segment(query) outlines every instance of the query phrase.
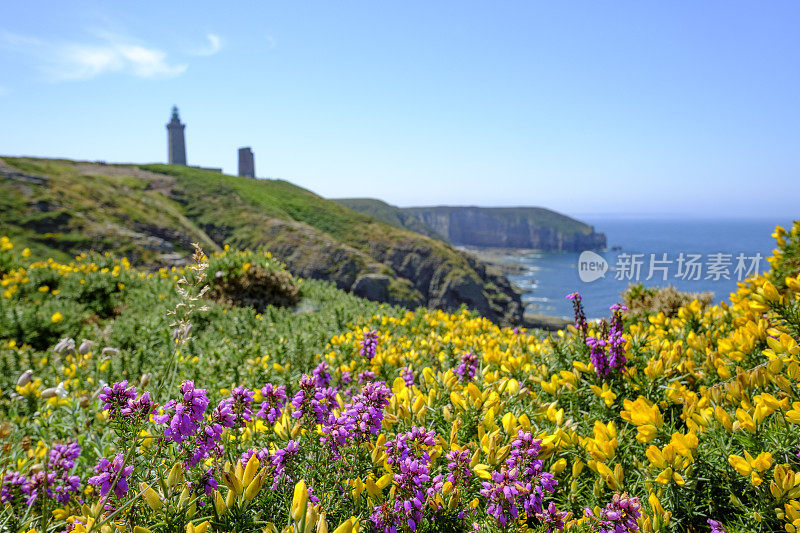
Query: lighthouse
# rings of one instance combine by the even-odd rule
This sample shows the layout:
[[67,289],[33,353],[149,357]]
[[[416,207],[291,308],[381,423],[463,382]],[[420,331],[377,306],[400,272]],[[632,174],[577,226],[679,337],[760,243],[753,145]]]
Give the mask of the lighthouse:
[[168,133],[168,163],[176,165],[187,165],[186,157],[185,136],[184,137],[185,124],[181,123],[179,118],[177,106],[173,106],[171,120],[166,125]]

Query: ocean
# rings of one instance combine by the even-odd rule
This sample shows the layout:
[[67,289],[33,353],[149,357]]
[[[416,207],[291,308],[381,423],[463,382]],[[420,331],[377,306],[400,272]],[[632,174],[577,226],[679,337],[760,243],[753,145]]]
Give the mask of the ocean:
[[[715,302],[727,300],[740,281],[756,270],[763,272],[770,268],[766,258],[772,255],[776,243],[771,236],[777,224],[789,229],[792,220],[747,219],[731,220],[716,219],[708,220],[625,218],[582,218],[606,235],[608,250],[596,254],[564,253],[525,253],[506,256],[505,260],[519,264],[525,269],[523,273],[508,276],[513,283],[525,291],[523,295],[526,311],[564,317],[572,317],[572,305],[565,295],[576,291],[581,293],[588,318],[599,318],[609,315],[608,307],[621,300],[620,294],[632,283],[640,282],[647,286],[665,286],[671,284],[680,290],[695,292],[713,291]],[[604,261],[608,269],[603,272]]]

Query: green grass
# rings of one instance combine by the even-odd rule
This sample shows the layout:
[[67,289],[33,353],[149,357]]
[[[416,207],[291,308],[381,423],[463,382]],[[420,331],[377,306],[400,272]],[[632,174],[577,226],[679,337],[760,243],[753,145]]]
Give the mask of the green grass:
[[[0,390],[12,390],[17,376],[28,368],[40,364],[27,357],[40,357],[63,337],[90,338],[119,349],[122,354],[112,359],[108,375],[135,380],[145,372],[162,373],[173,347],[170,312],[181,300],[171,275],[163,277],[156,275],[144,278],[134,271],[124,271],[117,277],[97,272],[72,274],[65,277],[48,268],[28,268],[29,283],[22,286],[14,297],[0,299]],[[209,373],[228,376],[235,382],[247,359],[268,356],[272,361],[304,371],[312,368],[312,357],[323,352],[330,338],[358,324],[366,323],[375,314],[394,316],[405,310],[357,298],[336,288],[329,282],[304,279],[300,284],[301,301],[292,308],[268,306],[261,315],[249,307],[229,307],[210,301],[203,302],[209,310],[192,314],[192,339],[185,351],[203,357],[202,365],[188,362],[179,369],[179,375],[186,379],[209,380]],[[116,265],[110,258],[90,256],[75,265],[95,263],[99,267]],[[8,347],[8,341],[32,346],[24,358]],[[59,289],[58,295],[38,293],[37,288],[43,285]],[[55,325],[50,316],[57,311],[66,317]]]

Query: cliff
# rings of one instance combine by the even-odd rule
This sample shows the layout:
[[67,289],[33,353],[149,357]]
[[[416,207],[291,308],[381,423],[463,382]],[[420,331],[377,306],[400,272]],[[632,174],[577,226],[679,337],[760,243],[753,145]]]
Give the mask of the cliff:
[[453,245],[460,246],[519,248],[561,252],[591,249],[603,249],[606,245],[606,238],[604,234],[595,232],[593,227],[562,214],[542,208],[529,207],[496,208],[439,206],[403,208],[403,211],[412,215],[418,220],[434,230]]
[[520,324],[523,308],[519,294],[512,288],[505,276],[444,242],[404,230],[348,208],[283,180],[253,180],[190,167],[163,165],[111,165],[63,160],[0,157],[0,225],[2,232],[31,249],[35,257],[65,258],[87,250],[119,252],[137,264],[153,267],[181,263],[189,256],[192,241],[212,251],[226,244],[240,248],[265,247],[286,263],[288,269],[298,277],[331,280],[340,288],[369,299],[411,307],[424,306],[452,311],[464,304],[497,323]]
[[445,237],[410,213],[403,209],[380,200],[371,198],[342,198],[333,200],[338,203],[356,211],[360,212],[391,225],[417,233],[441,241],[445,241]]

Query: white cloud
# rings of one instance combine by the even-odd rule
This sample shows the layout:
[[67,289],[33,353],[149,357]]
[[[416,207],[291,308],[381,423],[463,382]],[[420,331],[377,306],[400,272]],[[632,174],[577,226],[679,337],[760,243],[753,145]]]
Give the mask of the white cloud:
[[[189,65],[184,62],[171,61],[164,50],[115,34],[103,33],[95,35],[97,42],[92,43],[74,42],[46,42],[38,39],[0,31],[0,45],[34,57],[38,62],[38,66],[51,81],[86,80],[107,73],[115,72],[148,79],[159,79],[175,77],[185,72]],[[209,43],[215,54],[221,44],[219,37],[209,35]]]
[[168,78],[182,74],[188,68],[187,64],[173,64],[167,61],[167,53],[161,50],[140,45],[109,42],[101,45],[85,45],[71,44],[57,48],[44,68],[54,80],[75,80],[90,79],[107,72],[121,72],[142,78]]
[[53,54],[46,63],[44,68],[54,80],[75,80],[90,79],[107,72],[120,72],[142,78],[168,78],[180,75],[188,68],[187,64],[172,63],[168,61],[166,51],[138,44],[131,44],[120,39],[112,37],[100,45],[70,44],[53,47]]
[[203,47],[194,50],[193,55],[202,56],[209,56],[213,55],[217,53],[221,50],[223,42],[221,38],[217,35],[209,32],[206,36],[208,43]]

